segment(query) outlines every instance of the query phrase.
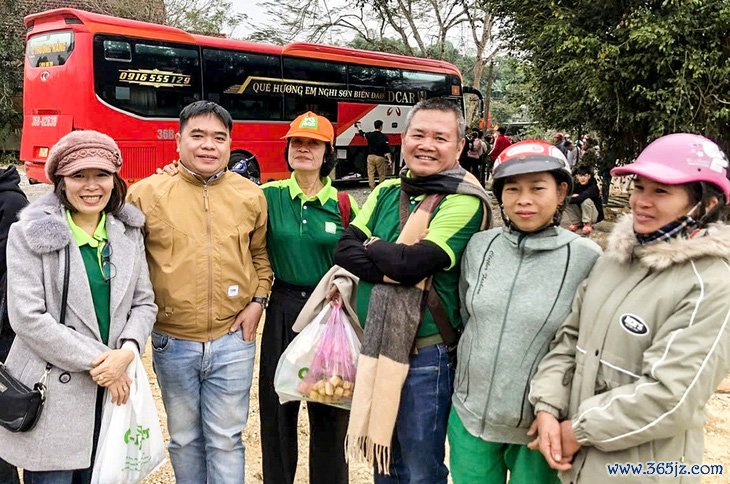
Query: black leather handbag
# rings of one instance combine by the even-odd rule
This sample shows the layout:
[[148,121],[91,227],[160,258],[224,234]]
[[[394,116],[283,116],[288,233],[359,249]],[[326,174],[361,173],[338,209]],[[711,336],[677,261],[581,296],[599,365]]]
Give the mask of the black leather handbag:
[[[47,363],[43,376],[31,389],[10,374],[4,364],[0,363],[0,425],[11,432],[26,432],[32,430],[40,418],[46,398],[47,382],[52,365]],[[70,251],[67,245],[65,251],[65,263],[60,324],[65,324],[65,320],[69,280]]]

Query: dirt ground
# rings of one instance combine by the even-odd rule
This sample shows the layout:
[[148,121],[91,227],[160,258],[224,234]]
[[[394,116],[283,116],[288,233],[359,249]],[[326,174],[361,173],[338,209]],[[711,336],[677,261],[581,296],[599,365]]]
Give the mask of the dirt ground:
[[[730,377],[721,384],[720,390],[709,401],[705,409],[707,420],[705,431],[706,440],[705,445],[704,464],[723,464],[725,471],[724,476],[705,477],[703,483],[728,483],[730,472]],[[251,397],[248,422],[243,432],[243,436],[246,448],[246,484],[262,483],[262,474],[258,398],[258,353],[257,355]],[[309,434],[305,411],[301,411],[299,423],[299,459],[297,471],[296,484],[308,483],[308,446]],[[143,358],[150,379],[165,437],[169,439],[165,423],[166,418],[159,391],[151,366],[150,350],[149,346]],[[371,469],[366,465],[361,463],[350,466],[350,484],[368,484],[373,482]],[[175,482],[169,460],[157,472],[144,481],[147,484],[167,484]],[[606,236],[614,224],[607,221],[597,225],[591,238],[601,245],[605,245]],[[625,197],[617,192],[615,204],[609,206],[607,218],[610,220],[624,210]],[[42,185],[29,186],[26,181],[21,186],[32,200],[47,192],[49,187]],[[354,189],[348,188],[361,205],[369,190],[358,188]],[[495,219],[499,219],[498,212],[495,212]],[[260,325],[259,330],[259,342],[261,329]]]

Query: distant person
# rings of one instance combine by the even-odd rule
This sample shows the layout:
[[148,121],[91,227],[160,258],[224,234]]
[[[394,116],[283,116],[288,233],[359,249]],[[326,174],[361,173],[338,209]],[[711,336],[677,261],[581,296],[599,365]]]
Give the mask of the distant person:
[[474,131],[467,137],[466,144],[466,156],[462,164],[465,169],[474,175],[477,179],[481,179],[480,170],[481,161],[483,156],[486,152],[486,145],[480,140],[478,131]]
[[370,132],[364,132],[361,128],[360,122],[356,122],[354,126],[358,129],[358,133],[366,138],[368,146],[367,168],[369,185],[372,191],[375,187],[375,172],[377,171],[380,183],[384,182],[387,174],[387,170],[392,164],[392,160],[389,148],[389,144],[387,136],[382,133],[383,123],[382,119],[374,121],[374,131]]
[[493,132],[493,145],[491,150],[488,155],[490,159],[493,163],[498,157],[507,147],[511,145],[510,139],[505,135],[506,131],[505,127],[499,126],[495,126]]
[[590,235],[593,230],[593,225],[604,219],[604,213],[600,190],[594,177],[593,168],[590,166],[582,165],[577,168],[575,176],[577,183],[574,184],[573,192],[569,199],[566,208],[566,217],[569,223],[569,228],[572,232],[576,232],[580,231],[583,235]]
[[577,147],[570,140],[566,140],[564,146],[566,150],[565,155],[571,170],[574,170],[577,164],[579,151]]
[[[3,301],[0,305],[0,362],[5,362],[15,335],[8,321],[6,292],[7,288],[6,277],[6,246],[10,225],[16,221],[20,210],[28,204],[27,197],[19,187],[20,177],[15,166],[11,166],[5,169],[0,169],[0,297]],[[0,483],[19,484],[19,477],[15,467],[0,459]]]
[[610,171],[615,165],[615,160],[609,163],[606,157],[601,153],[597,140],[589,135],[584,135],[582,139],[579,165],[595,167],[599,170],[599,174],[602,184],[601,183],[602,200],[605,206],[608,202],[608,198],[610,191],[611,176]]
[[563,155],[567,157],[567,149],[565,145],[567,140],[564,134],[560,132],[556,132],[553,136],[554,143],[552,144],[556,147],[563,153]]

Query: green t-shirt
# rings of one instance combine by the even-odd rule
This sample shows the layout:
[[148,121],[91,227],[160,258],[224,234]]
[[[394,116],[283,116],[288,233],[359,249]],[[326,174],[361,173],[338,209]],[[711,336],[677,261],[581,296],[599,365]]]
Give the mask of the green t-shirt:
[[[332,185],[328,176],[323,179],[324,186],[316,195],[308,197],[303,193],[293,174],[289,179],[271,182],[262,186],[268,206],[267,248],[271,265],[276,278],[286,283],[313,288],[334,264],[334,249],[342,235],[343,229],[338,200],[337,190]],[[357,212],[357,205],[354,199],[350,197],[351,209],[350,220],[354,219]]]
[[66,214],[67,221],[80,251],[85,267],[100,333],[101,339],[104,344],[108,344],[110,322],[110,284],[104,280],[102,272],[102,261],[101,256],[102,250],[108,238],[105,226],[106,217],[103,211],[99,222],[92,237],[74,223],[69,211],[67,209]]
[[[453,326],[458,327],[462,325],[459,310],[458,281],[459,281],[461,256],[471,236],[479,230],[483,215],[483,208],[480,200],[475,196],[456,194],[446,196],[433,213],[425,239],[441,248],[451,258],[449,267],[434,274],[432,283]],[[374,236],[389,242],[395,242],[400,234],[399,208],[400,204],[400,179],[393,179],[385,182],[376,187],[364,204],[361,211],[352,223],[369,237]],[[357,299],[357,313],[362,324],[366,321],[368,304],[373,284],[361,280],[358,286]],[[427,307],[416,336],[423,337],[439,334],[438,327]],[[410,210],[414,210],[418,203],[425,196],[411,197]]]

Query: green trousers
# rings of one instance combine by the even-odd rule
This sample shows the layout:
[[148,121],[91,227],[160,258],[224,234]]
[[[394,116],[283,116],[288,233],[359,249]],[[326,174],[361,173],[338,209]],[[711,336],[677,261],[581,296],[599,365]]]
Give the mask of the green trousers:
[[514,484],[560,484],[557,472],[549,467],[540,452],[531,450],[525,445],[489,442],[474,436],[467,431],[452,406],[448,424],[448,439],[450,450],[450,470],[454,484],[495,484],[506,483],[509,470],[509,483]]

